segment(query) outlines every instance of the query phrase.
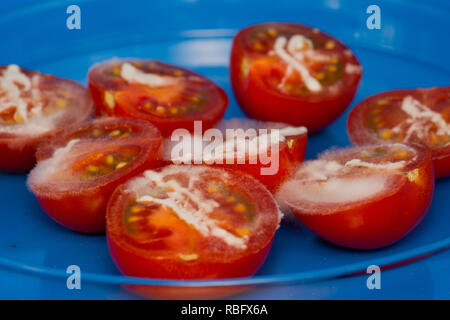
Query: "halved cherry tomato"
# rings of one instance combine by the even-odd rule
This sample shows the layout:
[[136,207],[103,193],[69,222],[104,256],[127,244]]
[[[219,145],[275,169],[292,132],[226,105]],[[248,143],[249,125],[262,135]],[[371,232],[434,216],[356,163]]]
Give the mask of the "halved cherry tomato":
[[251,117],[266,121],[275,121],[287,123],[297,126],[306,126],[310,132],[318,131],[334,121],[345,109],[349,105],[355,94],[362,74],[360,64],[352,52],[341,42],[317,29],[294,23],[264,23],[244,28],[234,38],[231,55],[230,70],[231,83],[236,97],[244,112]]
[[358,145],[385,142],[410,142],[419,143],[431,150],[436,178],[450,176],[450,87],[437,88],[396,90],[380,93],[367,98],[359,103],[351,110],[347,122],[347,130],[352,142]]
[[261,183],[249,176],[221,169],[204,166],[167,166],[156,170],[149,170],[125,183],[114,192],[108,204],[106,221],[107,239],[111,255],[118,268],[124,275],[131,276],[170,279],[210,279],[251,276],[261,266],[267,255],[280,220],[279,210],[272,196]]
[[93,107],[88,91],[80,84],[72,80],[64,79],[34,71],[29,71],[21,68],[16,65],[0,66],[0,170],[8,172],[24,172],[29,170],[36,164],[35,154],[38,144],[48,139],[69,126],[80,124],[88,119],[91,114]]
[[[307,142],[307,129],[303,127],[293,127],[280,123],[235,118],[220,122],[214,133],[212,129],[205,132],[203,136],[197,134],[175,139],[171,137],[164,140],[164,158],[168,163],[201,164],[206,164],[233,170],[238,170],[251,175],[263,183],[271,192],[275,192],[278,186],[294,173],[297,167],[304,160]],[[180,146],[184,147],[184,138],[191,139],[190,148],[180,150]],[[197,148],[196,141],[200,141],[201,149]],[[201,159],[195,162],[197,158]]]
[[283,185],[277,195],[283,205],[287,205],[303,224],[321,237],[333,243],[347,247],[361,249],[372,249],[387,246],[401,239],[421,221],[430,206],[434,189],[434,177],[431,156],[427,150],[419,145],[410,146],[397,143],[384,145],[373,145],[326,152],[316,160],[304,162],[299,168],[294,178]]
[[90,69],[88,76],[90,90],[96,106],[96,114],[142,119],[150,122],[159,128],[164,136],[169,136],[174,129],[184,128],[193,131],[193,120],[202,120],[204,130],[215,125],[223,116],[228,104],[228,99],[224,91],[212,81],[194,72],[158,61],[145,59],[113,59],[96,65]]
[[57,222],[70,229],[84,233],[96,233],[104,231],[106,206],[110,196],[116,187],[131,177],[149,168],[153,168],[162,164],[162,138],[158,129],[152,125],[144,121],[129,119],[104,118],[95,120],[76,129],[65,133],[39,148],[36,154],[38,164],[30,173],[28,180],[28,185],[47,214]]

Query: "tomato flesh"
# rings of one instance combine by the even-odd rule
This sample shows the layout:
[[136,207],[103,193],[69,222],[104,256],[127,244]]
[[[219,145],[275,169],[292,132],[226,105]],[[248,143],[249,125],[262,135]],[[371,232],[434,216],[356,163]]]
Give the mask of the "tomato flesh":
[[432,155],[436,178],[450,176],[450,87],[441,88],[398,90],[380,93],[370,97],[357,104],[350,113],[347,122],[348,133],[353,143],[360,145],[369,143],[392,142],[420,143],[430,150]]
[[107,202],[116,187],[134,175],[146,169],[162,165],[162,138],[158,129],[146,122],[129,119],[103,118],[99,119],[68,132],[61,136],[40,147],[37,152],[38,165],[31,171],[27,183],[46,213],[57,222],[72,230],[84,233],[98,233],[104,231],[105,225],[105,214]]
[[362,147],[357,147],[325,153],[316,160],[304,162],[299,168],[294,178],[284,184],[277,195],[281,202],[289,208],[304,225],[321,237],[335,244],[346,247],[360,249],[372,249],[387,246],[401,239],[417,225],[425,215],[431,203],[434,187],[434,176],[430,153],[420,145],[409,146],[397,143],[389,145],[373,145]]
[[107,212],[107,236],[110,252],[119,270],[125,275],[132,276],[169,279],[208,279],[249,276],[261,266],[267,254],[279,222],[279,212],[271,194],[258,182],[251,177],[205,166],[168,166],[161,169],[145,171],[143,175],[133,178],[115,191],[109,202]]
[[318,131],[334,121],[345,109],[349,105],[355,94],[361,77],[361,67],[358,61],[351,51],[342,43],[318,30],[298,24],[286,23],[264,23],[245,28],[238,33],[234,39],[231,53],[230,74],[233,90],[240,105],[246,114],[259,120],[283,122],[298,126],[306,126],[310,132]]
[[[291,127],[285,124],[279,123],[258,121],[249,119],[235,119],[222,120],[217,127],[220,134],[219,140],[206,141],[200,136],[189,136],[190,141],[201,140],[202,150],[197,150],[192,141],[191,145],[192,149],[184,151],[182,157],[175,153],[175,146],[183,141],[169,139],[165,139],[164,146],[164,158],[168,163],[201,164],[206,164],[227,169],[240,171],[251,175],[260,181],[273,193],[277,190],[281,183],[294,173],[296,168],[304,159],[307,143],[307,130],[303,127]],[[229,143],[235,141],[231,147],[237,151],[233,154],[229,154],[230,147]],[[252,142],[260,138],[257,150]],[[275,129],[279,135],[277,139],[272,139],[271,134],[275,135]],[[270,146],[265,153],[263,145],[265,142]],[[207,149],[212,152],[213,159],[206,153]],[[210,149],[210,146],[218,142],[220,143]],[[198,155],[202,161],[195,162]],[[189,152],[186,158],[184,152]],[[247,149],[243,150],[243,146],[247,146]],[[242,134],[240,136],[238,129]],[[227,134],[231,131],[231,135]]]
[[228,99],[224,91],[210,80],[191,71],[153,60],[131,59],[114,59],[94,66],[89,72],[88,77],[90,90],[96,106],[96,114],[140,119],[148,121],[158,127],[164,136],[169,136],[176,128],[184,128],[193,131],[193,120],[201,120],[205,129],[213,126],[222,118],[228,103]]
[[35,164],[35,153],[38,145],[70,126],[75,126],[88,120],[93,108],[88,91],[81,85],[73,81],[43,74],[36,71],[29,71],[14,65],[0,66],[0,155],[0,170],[8,172],[24,172],[30,170]]

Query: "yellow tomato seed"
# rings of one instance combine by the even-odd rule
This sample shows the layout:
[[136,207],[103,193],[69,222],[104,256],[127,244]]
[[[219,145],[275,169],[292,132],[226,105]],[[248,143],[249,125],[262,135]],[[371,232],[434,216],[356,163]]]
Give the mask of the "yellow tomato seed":
[[104,94],[104,100],[109,109],[113,109],[115,106],[115,96],[114,92],[110,91],[105,91]]
[[[128,222],[134,222],[144,219],[143,217],[137,216],[133,216],[128,218]],[[134,207],[132,210],[133,212]]]
[[400,151],[394,155],[394,159],[398,160],[402,160],[408,157],[409,153],[409,152],[405,150],[401,150],[403,151]]
[[185,73],[180,70],[176,70],[174,73],[175,76],[179,77],[185,75],[183,74]]
[[[134,213],[138,213],[146,209],[143,207],[138,206],[134,206],[131,208],[131,212]],[[141,217],[134,217],[137,218],[143,218]],[[131,216],[130,220],[132,218]]]
[[272,37],[275,37],[277,35],[277,31],[273,28],[269,28],[267,31],[267,34]]
[[225,201],[226,204],[230,204],[235,202],[237,200],[233,197],[232,196],[228,197]]
[[164,114],[166,111],[164,107],[160,106],[159,105],[156,109],[156,112],[159,114]]
[[14,119],[16,123],[22,123],[24,122],[24,118],[19,114],[17,112],[14,116]]
[[239,228],[235,229],[236,234],[240,236],[241,237],[248,236],[252,233],[251,232],[249,229],[245,228]]
[[380,137],[383,139],[389,139],[391,138],[393,133],[391,132],[393,131],[388,130],[384,130],[386,131],[381,132]]
[[199,258],[198,254],[194,253],[186,254],[179,253],[181,254],[178,254],[179,258],[185,261],[190,261],[197,260]]
[[335,42],[330,40],[326,42],[325,47],[325,48],[330,50],[335,48]]
[[56,102],[56,106],[59,108],[62,108],[67,106],[67,104],[66,100],[60,99],[59,98]]
[[211,185],[208,185],[208,190],[207,188],[208,193],[214,193],[218,191],[218,190],[217,186],[213,185],[209,184]]
[[247,211],[247,209],[245,205],[241,203],[238,204],[233,207],[233,209],[234,211],[239,213],[243,213]]
[[120,130],[112,130],[114,131],[110,132],[109,136],[114,137],[119,136],[121,134]]
[[89,165],[86,167],[86,171],[90,174],[95,174],[99,172],[99,167],[93,165]]
[[323,73],[318,73],[315,75],[316,79],[321,80],[323,80],[325,78],[325,74]]
[[331,66],[329,66],[328,69],[330,72],[336,72],[337,71],[337,67],[333,65]]
[[117,164],[115,168],[116,169],[120,169],[126,166],[128,164],[125,162],[121,162]]
[[112,155],[107,155],[109,156],[106,156],[105,160],[108,165],[112,165],[114,163],[115,159]]
[[338,64],[339,63],[339,59],[335,58],[331,58],[330,61],[330,63],[334,64]]

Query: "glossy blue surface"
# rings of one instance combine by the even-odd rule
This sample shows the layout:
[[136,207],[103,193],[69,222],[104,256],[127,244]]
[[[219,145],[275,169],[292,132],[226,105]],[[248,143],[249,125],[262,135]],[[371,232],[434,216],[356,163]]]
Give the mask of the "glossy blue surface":
[[[21,0],[14,5],[3,0],[0,6],[0,34],[2,41],[0,64],[16,63],[25,67],[85,82],[87,70],[93,63],[112,57],[151,57],[190,68],[211,78],[226,90],[230,98],[230,105],[225,117],[243,116],[233,97],[228,79],[228,58],[232,36],[239,29],[250,24],[270,20],[299,22],[319,28],[344,41],[355,52],[364,68],[364,75],[354,103],[373,93],[390,89],[450,85],[450,66],[447,61],[450,50],[450,8],[446,1],[377,1],[382,13],[382,30],[366,29],[366,8],[372,1],[327,0],[323,1],[236,1],[169,0],[163,1],[76,1],[82,12],[82,29],[69,31],[66,27],[66,8],[72,1],[38,1]],[[37,298],[104,298],[117,299],[138,297],[122,288],[121,284],[140,283],[182,286],[226,286],[240,284],[256,284],[254,288],[236,296],[240,298],[320,299],[371,298],[450,298],[450,253],[445,251],[424,260],[382,272],[382,290],[367,290],[366,276],[341,277],[366,269],[371,264],[388,265],[448,247],[450,243],[450,205],[448,201],[450,179],[438,181],[431,209],[422,223],[407,237],[391,247],[368,252],[343,249],[323,242],[295,221],[285,221],[277,233],[274,244],[266,263],[254,278],[209,282],[169,282],[126,278],[121,276],[110,259],[103,236],[84,236],[66,230],[49,219],[25,186],[26,176],[0,174],[0,298],[32,299]],[[312,158],[319,152],[331,146],[344,146],[349,144],[345,129],[346,113],[324,131],[310,138],[306,157]],[[66,267],[78,264],[82,271],[82,290],[66,289]]]

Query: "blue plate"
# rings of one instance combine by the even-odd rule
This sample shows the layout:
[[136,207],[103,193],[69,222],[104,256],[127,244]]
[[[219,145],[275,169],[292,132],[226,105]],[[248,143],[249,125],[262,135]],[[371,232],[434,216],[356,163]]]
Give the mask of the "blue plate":
[[[228,59],[232,37],[242,26],[265,21],[293,21],[316,27],[342,40],[356,53],[364,69],[362,82],[354,102],[374,93],[391,89],[450,85],[450,65],[447,60],[450,49],[450,7],[445,1],[437,0],[424,5],[417,1],[376,1],[381,9],[382,29],[370,31],[366,26],[366,9],[372,2],[335,0],[317,1],[260,0],[256,1],[198,1],[194,0],[136,1],[76,1],[81,9],[81,30],[67,30],[66,25],[66,8],[73,1],[40,1],[36,5],[24,0],[24,7],[0,13],[0,33],[2,41],[0,64],[12,63],[86,83],[86,71],[94,63],[113,57],[149,57],[190,68],[214,80],[226,90],[231,99],[226,118],[244,116],[233,96],[228,78]],[[264,265],[254,277],[206,282],[167,281],[121,277],[109,256],[104,236],[85,236],[68,231],[47,217],[25,185],[26,176],[0,174],[1,199],[0,204],[0,298],[137,298],[123,287],[131,284],[147,285],[151,288],[174,286],[179,294],[189,298],[190,287],[209,287],[220,288],[240,286],[246,290],[235,296],[241,298],[320,298],[333,297],[337,281],[343,281],[357,292],[366,285],[364,281],[355,277],[338,280],[323,280],[364,272],[369,265],[385,266],[404,262],[445,249],[450,245],[450,220],[448,196],[450,189],[450,179],[438,181],[432,206],[422,223],[404,239],[390,247],[372,251],[348,250],[328,244],[294,221],[285,221],[276,235],[273,247]],[[317,153],[332,146],[344,146],[349,144],[345,127],[346,113],[324,131],[310,137],[307,158],[314,158]],[[82,271],[82,290],[69,291],[66,287],[68,265],[78,265]],[[428,274],[419,274],[419,279],[425,279]]]

